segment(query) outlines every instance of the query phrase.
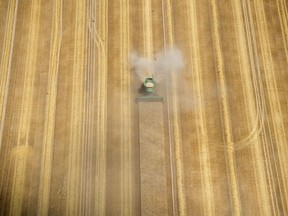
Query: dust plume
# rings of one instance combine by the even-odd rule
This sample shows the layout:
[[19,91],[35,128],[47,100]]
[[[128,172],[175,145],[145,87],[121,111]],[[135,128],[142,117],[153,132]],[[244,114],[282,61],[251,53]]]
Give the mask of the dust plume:
[[136,73],[138,77],[142,82],[148,77],[153,77],[158,83],[162,81],[167,73],[176,73],[182,70],[185,66],[182,53],[179,49],[175,48],[170,48],[169,50],[160,52],[156,54],[153,58],[154,59],[144,57],[140,57],[136,52],[133,52],[130,56],[130,62],[132,70]]

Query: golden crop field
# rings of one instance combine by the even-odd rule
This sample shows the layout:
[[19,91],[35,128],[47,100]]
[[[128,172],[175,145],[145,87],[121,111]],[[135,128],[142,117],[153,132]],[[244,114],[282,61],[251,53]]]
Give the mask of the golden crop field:
[[[0,0],[0,215],[72,215],[159,216],[166,215],[265,216],[288,215],[288,144],[286,136],[288,129],[288,4],[285,0],[73,0]],[[142,84],[133,66],[134,62],[142,74],[152,68],[163,75],[156,85],[157,94],[163,97],[163,102],[136,102]],[[178,55],[168,55],[172,49]]]

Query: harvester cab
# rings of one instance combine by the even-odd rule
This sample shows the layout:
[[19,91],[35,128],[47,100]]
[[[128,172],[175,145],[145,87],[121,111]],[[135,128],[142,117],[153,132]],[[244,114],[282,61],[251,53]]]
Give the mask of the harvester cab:
[[155,92],[156,82],[153,78],[149,77],[147,77],[141,87],[140,91],[142,94],[142,95],[137,97],[136,100],[136,101],[141,102],[161,101],[163,101],[163,97],[157,95],[156,90]]
[[155,92],[154,93],[154,88],[156,85],[156,81],[152,78],[146,78],[144,82],[144,84],[145,90],[147,94],[154,94]]

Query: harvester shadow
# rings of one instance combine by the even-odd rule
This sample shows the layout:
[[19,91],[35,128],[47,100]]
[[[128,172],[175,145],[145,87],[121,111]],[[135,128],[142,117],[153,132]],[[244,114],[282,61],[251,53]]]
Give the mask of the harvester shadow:
[[142,83],[141,87],[138,89],[138,93],[141,95],[146,95],[147,94],[146,89],[143,83]]

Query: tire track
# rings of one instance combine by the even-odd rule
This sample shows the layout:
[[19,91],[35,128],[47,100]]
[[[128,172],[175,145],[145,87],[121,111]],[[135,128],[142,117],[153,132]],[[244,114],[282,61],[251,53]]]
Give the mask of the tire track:
[[30,21],[27,46],[28,47],[24,72],[25,73],[23,82],[24,82],[21,105],[21,114],[19,124],[18,134],[17,139],[17,144],[14,151],[16,155],[15,156],[14,173],[13,178],[12,191],[12,195],[10,203],[10,210],[9,215],[20,215],[22,208],[23,197],[24,191],[24,187],[26,175],[26,166],[29,143],[28,142],[30,128],[33,97],[34,85],[36,60],[37,58],[36,54],[38,43],[38,37],[39,25],[41,6],[41,0],[33,0],[31,4]]
[[[287,2],[284,0],[278,0],[276,1],[278,13],[278,19],[280,23],[282,37],[283,45],[283,49],[285,50],[286,58],[286,66],[288,62],[288,13]],[[288,103],[287,105],[288,100],[288,96],[286,94],[286,107],[288,107]],[[285,65],[283,68],[283,72],[285,69]],[[287,130],[286,127],[285,130]]]
[[[94,0],[90,0],[87,5],[88,21],[87,31],[88,31],[86,44],[87,48],[86,53],[87,59],[85,68],[87,68],[85,75],[84,88],[85,93],[86,91],[85,101],[85,105],[84,120],[85,124],[83,129],[84,139],[84,145],[82,171],[82,196],[83,198],[81,202],[81,215],[91,215],[92,213],[98,215],[94,211],[95,202],[96,194],[93,186],[96,185],[96,176],[94,180],[93,169],[96,169],[93,165],[94,139],[94,126],[93,122],[96,122],[94,113],[95,107],[94,97],[95,95],[95,78],[94,76],[96,68],[95,64],[96,54],[98,48],[95,42],[95,36],[91,29],[95,26],[91,23],[96,20],[95,13],[96,8]],[[96,141],[96,147],[98,144]],[[98,156],[95,157],[98,159]]]
[[196,116],[197,128],[197,134],[200,152],[201,166],[201,176],[203,187],[203,195],[204,197],[203,204],[206,204],[204,209],[205,215],[215,215],[215,211],[213,191],[211,176],[210,159],[209,155],[208,138],[206,126],[205,109],[203,102],[203,85],[202,80],[200,59],[199,46],[199,39],[197,22],[197,12],[195,7],[195,1],[190,1],[186,0],[188,12],[189,29],[188,30],[189,34],[190,60],[193,59],[191,63],[194,70],[193,71],[195,74],[195,78],[193,80],[193,85],[196,86],[196,90],[194,92],[194,97],[199,100],[195,104],[199,104],[197,110]]
[[128,60],[130,45],[129,30],[129,0],[120,0],[120,21],[121,25],[120,30],[120,39],[121,45],[120,58],[122,62],[121,69],[120,85],[121,87],[121,103],[120,107],[121,119],[120,118],[121,124],[121,215],[123,216],[132,215],[132,197],[131,184],[132,180],[131,165],[131,118],[130,85],[130,73]]
[[93,161],[91,160],[93,151],[92,147],[93,145],[91,141],[92,139],[91,135],[94,129],[93,130],[94,113],[91,111],[95,109],[94,108],[93,97],[92,97],[94,90],[94,79],[95,67],[94,63],[95,59],[95,49],[93,41],[89,32],[91,25],[92,20],[94,20],[94,1],[88,1],[87,6],[87,34],[85,39],[86,41],[86,55],[87,57],[85,67],[86,69],[84,73],[84,84],[83,88],[84,93],[83,98],[84,101],[83,106],[83,126],[82,130],[83,136],[83,150],[81,155],[80,186],[79,215],[91,215],[91,209],[92,199],[91,197],[93,190],[92,186],[96,183],[92,181],[91,175],[92,169],[92,165]]
[[[6,22],[6,26],[5,33],[3,41],[3,48],[0,65],[0,150],[2,150],[3,134],[5,120],[6,114],[7,99],[9,87],[9,83],[11,71],[11,64],[13,51],[15,31],[17,18],[18,4],[18,0],[10,1],[9,2],[7,15]],[[0,194],[2,192],[3,188],[2,189],[4,179],[1,174],[0,190]],[[7,152],[6,150],[5,155],[4,164],[3,166],[4,168],[7,162]],[[10,162],[8,166],[10,169]],[[13,82],[12,85],[13,88]]]
[[[107,44],[108,22],[107,20],[108,16],[108,2],[105,0],[99,2],[98,19],[96,20],[99,24],[99,35],[97,29],[96,31],[97,26],[92,24],[90,29],[92,38],[96,44],[98,55],[98,64],[97,87],[97,111],[96,116],[98,120],[97,128],[96,133],[98,135],[96,139],[97,146],[96,151],[96,175],[98,176],[96,180],[96,188],[95,192],[96,196],[95,203],[95,215],[105,215],[106,185],[106,146],[107,138],[106,140],[107,128]],[[92,20],[96,19],[97,17],[92,9],[93,12],[91,16]],[[91,132],[91,137],[94,137],[92,130]],[[91,60],[93,63],[93,54]],[[93,4],[93,8],[95,8],[94,3]]]
[[93,145],[91,141],[92,138],[91,135],[94,129],[93,127],[94,115],[92,111],[94,108],[93,97],[92,97],[94,90],[94,73],[95,67],[94,63],[95,53],[95,49],[93,41],[89,32],[90,26],[93,19],[94,1],[88,1],[87,8],[88,13],[87,18],[88,25],[87,30],[88,33],[86,37],[86,54],[87,58],[85,67],[86,69],[84,77],[84,97],[83,95],[84,103],[84,108],[83,119],[84,123],[83,130],[83,150],[82,154],[81,179],[81,195],[82,199],[80,201],[80,215],[91,215],[91,209],[92,199],[91,197],[93,189],[94,182],[92,183],[92,154],[93,150],[92,147]]
[[287,62],[288,60],[288,17],[286,1],[284,0],[277,0],[276,2],[278,11],[280,24],[282,32],[282,35],[284,46],[286,57]]
[[[11,134],[10,133],[6,142],[7,146],[4,144],[1,150],[1,155],[5,154],[4,162],[1,167],[6,167],[6,176],[1,176],[1,182],[0,193],[5,195],[0,198],[2,202],[5,207],[0,210],[0,214],[8,214],[10,209],[9,206],[10,199],[9,195],[12,189],[11,182],[13,185],[13,177],[15,161],[15,153],[11,150],[15,146],[15,142],[17,142],[17,130]],[[21,94],[16,97],[16,90],[14,90],[23,79],[22,76],[14,76],[10,83],[11,87],[10,87],[13,92],[11,100],[11,104],[17,103],[18,107],[19,102],[15,103],[21,98]],[[17,109],[11,108],[15,112],[10,113],[8,121],[10,122],[9,129],[11,132],[14,128],[18,128],[19,124],[18,120],[21,112],[17,112]],[[23,19],[23,13],[17,12],[17,17],[20,16],[19,25],[21,26],[26,19]],[[26,52],[26,47],[22,45],[20,49],[22,52]],[[20,44],[25,44],[26,40],[21,37]],[[20,62],[25,65],[25,58],[21,58]],[[28,17],[28,23],[29,21],[30,13],[25,16],[25,18]],[[26,35],[29,30],[28,28],[25,32]],[[11,77],[14,72],[11,71]],[[4,115],[7,115],[6,111]],[[18,2],[18,7],[20,7],[19,4]],[[14,39],[13,47],[15,42]],[[3,151],[5,146],[5,151]],[[29,8],[29,5],[26,7]],[[11,66],[11,70],[13,69]],[[5,173],[5,168],[4,171]]]
[[[173,146],[170,147],[172,151],[171,158],[175,160],[176,175],[174,172],[173,166],[171,171],[172,179],[172,185],[174,181],[177,188],[177,195],[173,192],[175,199],[173,196],[173,203],[174,205],[173,210],[174,214],[178,215],[187,215],[186,202],[185,192],[184,185],[184,179],[182,153],[182,138],[180,125],[179,106],[177,91],[177,78],[174,72],[170,75],[166,74],[167,98],[168,113],[169,131],[171,137],[169,139]],[[172,3],[170,0],[165,0],[164,9],[164,23],[163,21],[164,29],[164,43],[165,51],[167,50],[167,46],[172,48],[174,44],[173,26]],[[168,88],[168,83],[171,83],[169,90]]]
[[[247,37],[250,51],[249,52],[250,56],[249,57],[251,62],[252,68],[256,71],[251,74],[256,74],[256,79],[260,81],[255,86],[259,85],[259,97],[262,98],[263,108],[264,114],[263,118],[268,118],[268,113],[265,100],[264,88],[262,83],[265,80],[262,78],[262,74],[260,70],[260,66],[258,53],[257,46],[256,34],[254,24],[254,18],[252,18],[252,13],[250,3],[243,1],[243,8],[245,8],[244,12],[248,14],[243,17],[247,20],[246,22],[247,26],[246,27],[246,31],[250,37]],[[278,166],[275,162],[275,159],[271,161],[270,158],[276,158],[275,152],[276,152],[275,148],[273,144],[274,142],[272,138],[272,133],[269,121],[268,123],[267,121],[268,135],[265,126],[264,128],[262,138],[263,147],[265,156],[265,163],[267,167],[268,173],[268,179],[270,186],[270,193],[272,194],[271,190],[279,190],[274,187],[279,187],[274,183],[275,174],[273,174],[272,165],[275,170],[274,171],[276,174],[276,179],[278,183],[281,182],[279,175]],[[274,202],[275,202],[274,206],[278,207],[276,210],[273,206],[273,198],[275,199],[279,199],[278,193],[272,195],[271,200],[272,198],[272,206],[273,212],[279,210],[280,212],[278,200]],[[280,192],[280,199],[283,204],[283,197]],[[272,155],[273,156],[269,156],[268,153],[269,149]],[[269,173],[271,173],[271,177],[270,178]]]
[[101,83],[98,84],[100,93],[99,96],[100,110],[98,115],[99,115],[100,128],[99,132],[100,136],[99,143],[99,159],[100,157],[99,164],[99,178],[100,176],[99,184],[99,188],[98,193],[102,196],[99,196],[99,210],[98,215],[105,214],[105,206],[106,194],[105,196],[106,188],[106,153],[107,131],[107,73],[108,61],[107,57],[108,43],[108,1],[104,0],[101,5],[101,12],[102,10],[101,16],[100,35],[102,39],[103,43],[101,55],[101,59],[98,60],[102,62],[101,68],[99,72],[101,71],[99,79]]
[[[260,186],[257,186],[258,194],[258,199],[259,205],[263,215],[268,214],[273,210],[273,214],[280,209],[275,209],[274,202],[273,203],[273,197],[270,196],[272,198],[272,202],[269,203],[269,198],[269,194],[273,194],[273,189],[275,193],[275,188],[271,187],[271,185],[274,181],[273,182],[273,177],[271,173],[271,166],[270,157],[267,156],[267,135],[266,130],[263,126],[263,133],[262,144],[253,146],[254,152],[254,158],[256,158],[255,163],[256,168],[254,168],[255,172],[260,178],[259,183],[260,181]],[[256,98],[256,102],[259,103],[258,101],[261,100],[262,104],[260,108],[260,112],[263,112],[263,119],[267,118],[265,99],[263,88],[262,77],[261,73],[259,69],[259,60],[258,60],[256,44],[255,39],[255,34],[253,24],[251,17],[250,8],[245,5],[248,5],[246,1],[243,1],[242,4],[243,8],[245,8],[244,16],[246,28],[248,35],[248,48],[249,52],[250,63],[252,67],[252,72],[254,84]],[[266,176],[265,171],[262,163],[259,163],[261,160],[266,162],[267,172],[267,179]],[[264,154],[265,160],[264,160],[263,155],[264,150]],[[249,23],[252,23],[250,27]]]
[[219,90],[218,91],[223,122],[224,138],[226,146],[226,156],[229,180],[229,184],[230,190],[232,209],[233,215],[237,216],[241,215],[241,210],[237,180],[235,169],[234,154],[234,144],[232,140],[231,120],[229,114],[229,107],[227,93],[225,78],[224,65],[221,48],[219,31],[218,26],[219,26],[218,22],[218,18],[216,2],[215,0],[210,0],[211,6],[213,40],[215,55],[215,60],[216,62],[218,86]]
[[[178,205],[176,187],[177,189],[177,180],[175,174],[175,162],[174,150],[173,146],[172,123],[170,120],[171,111],[170,106],[171,103],[168,95],[169,89],[168,85],[169,81],[167,73],[166,74],[166,81],[165,79],[166,85],[166,93],[167,99],[166,97],[167,103],[167,118],[168,126],[169,154],[170,162],[171,182],[172,206],[173,214],[174,215],[178,215]],[[166,42],[166,15],[165,11],[166,7],[166,3],[165,5],[166,0],[161,0],[162,18],[163,38],[163,43],[165,52],[167,51]]]
[[13,50],[15,30],[16,26],[17,15],[18,7],[18,0],[11,0],[10,2],[9,0],[8,11],[6,21],[5,35],[3,41],[3,45],[2,49],[3,49],[1,58],[0,71],[0,149],[1,151],[3,133],[4,127],[6,108],[7,104],[7,99],[9,88],[9,83],[11,71],[11,66]]
[[150,58],[153,56],[153,29],[152,25],[151,12],[152,8],[151,7],[151,0],[141,0],[143,1],[142,6],[144,8],[143,13],[143,27],[144,45],[144,55]]
[[86,41],[85,43],[86,35],[86,1],[76,1],[76,19],[75,23],[74,44],[74,63],[73,68],[72,99],[72,104],[71,123],[70,134],[69,159],[68,175],[67,196],[66,215],[78,215],[79,213],[80,179],[79,174],[80,176],[81,159],[80,157],[82,149],[83,139],[82,126],[83,128],[83,95],[84,97],[83,90],[84,78],[83,73],[85,69],[85,49]]
[[[255,78],[256,74],[255,61],[251,53],[247,55],[246,51],[247,49],[249,53],[253,50],[250,43],[246,41],[244,29],[246,24],[246,30],[250,32],[248,18],[246,13],[242,14],[241,12],[242,10],[241,3],[237,1],[233,1],[233,8],[236,18],[237,33],[239,56],[240,56],[239,61],[241,68],[242,83],[243,83],[246,97],[245,104],[248,121],[247,121],[249,130],[254,127],[251,125],[251,121],[256,115],[256,119],[252,122],[258,122],[260,118],[264,119],[263,110],[263,103],[261,107],[260,105],[264,95],[259,95],[259,82],[257,78]],[[255,176],[258,184],[256,184],[258,201],[258,205],[260,209],[262,215],[270,215],[271,210],[270,208],[269,195],[266,175],[265,168],[263,163],[264,159],[262,151],[262,147],[261,140],[259,136],[259,132],[263,129],[263,119],[262,123],[257,131],[253,130],[253,128],[247,138],[252,138],[251,140],[247,139],[241,140],[245,142],[245,141],[249,143],[253,141],[253,145],[251,147],[254,169]],[[254,67],[250,70],[249,64],[249,60]],[[256,100],[256,109],[255,111],[254,104],[254,100]],[[251,79],[250,73],[252,73],[252,82]],[[251,37],[251,33],[251,32],[247,34]],[[250,47],[246,48],[246,43]],[[255,92],[255,97],[254,99],[253,92]],[[241,144],[239,143],[235,143],[235,145]],[[236,146],[236,150],[240,149]],[[255,136],[249,137],[254,134]],[[244,15],[244,21],[242,18]]]
[[49,63],[48,80],[48,84],[47,89],[48,95],[46,98],[46,108],[43,144],[43,150],[42,155],[41,168],[38,204],[38,215],[48,215],[50,192],[50,184],[52,165],[52,161],[54,138],[54,132],[56,109],[57,92],[58,80],[58,75],[60,52],[62,36],[62,0],[54,1],[53,9],[52,32],[52,41],[50,49]]
[[282,205],[283,203],[284,212],[288,213],[288,208],[287,203],[288,197],[287,190],[288,174],[288,170],[287,166],[288,162],[287,154],[288,154],[286,135],[283,124],[283,117],[281,108],[279,100],[279,96],[278,92],[277,85],[275,78],[274,65],[271,53],[271,48],[268,34],[265,14],[264,9],[263,1],[259,0],[253,0],[256,19],[256,25],[260,35],[259,39],[261,51],[261,56],[263,60],[263,67],[265,79],[267,86],[267,90],[268,98],[272,120],[273,130],[276,141],[275,144],[278,150],[278,156],[280,161],[279,165],[280,167],[282,184],[281,185],[283,188],[280,189],[283,199]]
[[12,191],[11,195],[10,208],[9,215],[21,215],[22,209],[23,198],[25,181],[26,173],[26,166],[28,150],[28,147],[22,145],[16,147],[13,152],[14,160],[14,169],[12,182]]

